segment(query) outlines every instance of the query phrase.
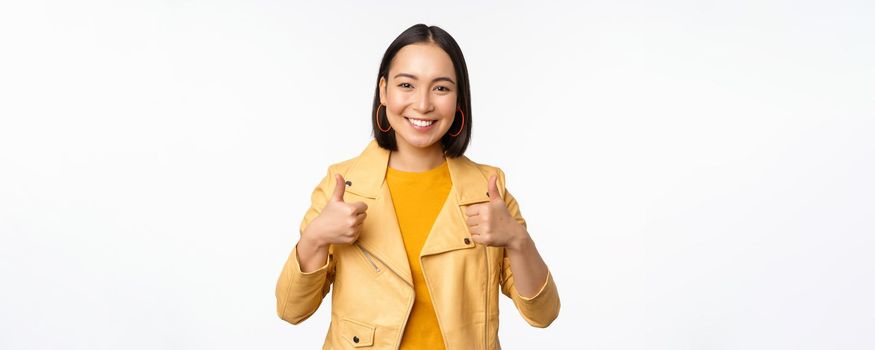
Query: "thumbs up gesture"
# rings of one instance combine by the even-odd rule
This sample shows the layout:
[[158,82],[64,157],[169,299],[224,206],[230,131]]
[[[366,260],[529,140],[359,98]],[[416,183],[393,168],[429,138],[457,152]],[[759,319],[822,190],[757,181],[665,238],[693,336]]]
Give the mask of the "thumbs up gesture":
[[489,180],[488,193],[491,201],[484,203],[480,203],[471,205],[466,208],[467,224],[473,240],[477,243],[489,246],[504,247],[512,247],[527,235],[525,228],[515,220],[508,210],[506,204],[499,194],[496,183],[497,179],[497,175],[492,175]]
[[361,227],[367,215],[367,205],[362,202],[346,203],[343,198],[345,191],[345,182],[342,175],[335,174],[336,186],[332,195],[322,211],[310,224],[303,234],[319,246],[326,246],[330,244],[347,244],[355,242],[358,238],[361,231]]

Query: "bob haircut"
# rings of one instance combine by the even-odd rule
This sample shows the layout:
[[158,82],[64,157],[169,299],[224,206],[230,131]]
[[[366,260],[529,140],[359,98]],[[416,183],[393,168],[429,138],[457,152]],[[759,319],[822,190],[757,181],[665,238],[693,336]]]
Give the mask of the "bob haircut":
[[[380,65],[376,83],[375,95],[371,111],[372,131],[375,139],[380,147],[393,151],[397,151],[396,135],[394,128],[385,133],[381,131],[377,123],[377,117],[382,125],[388,125],[388,121],[385,108],[380,108],[381,114],[377,116],[377,109],[380,105],[379,82],[381,77],[387,79],[387,87],[389,80],[388,74],[391,62],[399,50],[408,45],[420,43],[434,43],[448,54],[454,66],[457,82],[457,105],[456,116],[447,133],[443,135],[440,141],[442,145],[445,156],[455,158],[463,155],[470,140],[472,127],[472,120],[469,83],[467,68],[464,57],[460,48],[452,36],[442,29],[436,26],[427,26],[421,23],[412,26],[400,34],[389,46],[384,54]],[[455,137],[448,135],[457,133],[462,123],[462,119],[458,112],[458,108],[464,112],[464,123],[463,130]]]

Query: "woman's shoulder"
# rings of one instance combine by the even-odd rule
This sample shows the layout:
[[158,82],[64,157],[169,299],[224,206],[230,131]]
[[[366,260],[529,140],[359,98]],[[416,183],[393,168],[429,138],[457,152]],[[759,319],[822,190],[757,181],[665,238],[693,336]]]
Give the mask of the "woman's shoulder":
[[359,157],[355,157],[339,161],[329,164],[328,168],[331,173],[339,173],[344,174],[348,172],[348,171],[356,161]]
[[472,160],[472,162],[482,173],[487,174],[500,172],[504,172],[503,171],[498,165],[473,162]]
[[487,177],[493,174],[497,174],[501,177],[503,177],[504,173],[503,169],[499,166],[495,164],[489,163],[483,163],[472,160],[464,155],[460,157],[462,162],[468,163],[479,170],[481,173]]
[[371,158],[372,160],[375,158],[388,157],[383,153],[388,152],[378,147],[376,140],[371,140],[360,152],[354,156],[349,157],[329,163],[328,168],[330,174],[339,173],[344,174],[359,161],[366,158]]
[[477,169],[484,179],[488,180],[492,175],[497,175],[497,185],[500,191],[503,192],[506,185],[506,177],[505,172],[502,167],[496,164],[492,163],[482,163],[474,161],[464,155],[459,158],[464,162],[470,164],[473,168]]

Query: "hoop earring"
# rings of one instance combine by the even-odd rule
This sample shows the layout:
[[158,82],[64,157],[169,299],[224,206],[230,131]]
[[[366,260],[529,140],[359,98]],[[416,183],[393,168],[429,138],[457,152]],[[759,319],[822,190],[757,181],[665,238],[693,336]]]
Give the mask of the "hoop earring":
[[377,108],[375,115],[376,122],[379,129],[383,132],[387,132],[391,130],[392,129],[391,124],[388,129],[383,130],[383,129],[380,124],[379,117],[379,111],[383,104],[380,104]]
[[458,132],[457,132],[454,134],[451,133],[450,136],[455,137],[459,135],[463,129],[464,127],[465,118],[464,113],[460,108],[461,107],[457,105],[457,109],[462,115],[462,122]]

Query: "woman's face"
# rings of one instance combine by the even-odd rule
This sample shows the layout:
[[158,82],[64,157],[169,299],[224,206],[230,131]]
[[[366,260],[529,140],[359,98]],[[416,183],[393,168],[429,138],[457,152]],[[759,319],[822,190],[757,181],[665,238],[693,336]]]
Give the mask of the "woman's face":
[[[427,148],[436,144],[449,129],[456,113],[457,99],[456,77],[453,64],[448,54],[435,44],[410,44],[399,50],[391,62],[387,80],[382,77],[380,81],[380,99],[390,124],[396,133],[396,142],[402,147],[402,143],[419,148]],[[383,125],[384,130],[389,126]]]

